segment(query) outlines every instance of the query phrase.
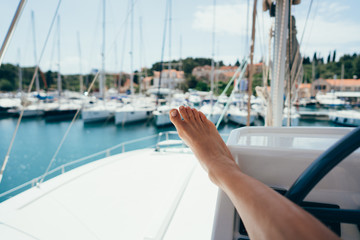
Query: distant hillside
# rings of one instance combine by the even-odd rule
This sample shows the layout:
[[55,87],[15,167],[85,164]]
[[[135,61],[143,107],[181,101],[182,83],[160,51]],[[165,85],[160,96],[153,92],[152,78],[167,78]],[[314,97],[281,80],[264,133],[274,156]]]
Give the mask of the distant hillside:
[[[305,57],[303,61],[304,71],[304,83],[312,83],[312,76],[313,62],[315,67],[315,79],[320,78],[334,78],[335,74],[339,80],[341,76],[341,66],[344,65],[344,78],[352,78],[355,76],[360,77],[360,54],[346,55],[340,57],[339,61],[334,61],[335,59],[336,51],[327,57],[326,61],[322,58],[318,58],[315,53],[311,61],[309,57]],[[182,87],[183,91],[189,88],[193,88],[201,90],[209,90],[208,84],[195,79],[191,74],[193,69],[198,66],[211,65],[211,58],[193,58],[189,57],[181,60],[173,60],[171,64],[173,68],[184,71],[185,75],[185,83]],[[10,64],[3,64],[0,68],[0,91],[15,91],[19,88],[18,84],[19,80],[19,70],[17,66]],[[42,89],[56,89],[57,72],[46,71],[48,72],[41,72],[39,77],[40,87]],[[79,89],[79,75],[62,75],[62,83],[63,89],[78,91]],[[34,67],[22,68],[23,82],[23,89],[27,89],[30,83],[34,71]],[[150,69],[146,69],[148,75],[152,76],[154,71],[161,71],[161,62],[155,62]],[[107,75],[107,79],[106,81],[107,87],[114,87],[114,85],[118,76],[112,75]],[[262,83],[262,79],[261,73],[254,76],[253,87]],[[93,79],[94,75],[88,74],[83,77],[85,87]],[[215,65],[220,66],[224,66],[224,62],[220,61]],[[216,86],[219,92],[225,86]],[[138,74],[136,74],[133,81],[137,82]],[[98,87],[98,83],[96,83],[94,89],[95,91]],[[167,68],[168,63],[164,63],[164,68]],[[239,65],[238,60],[234,65]],[[122,84],[126,79],[121,79]],[[35,83],[32,89],[35,90]]]
[[315,66],[315,79],[322,78],[326,79],[333,78],[336,74],[336,78],[339,79],[341,78],[341,67],[344,63],[344,78],[349,79],[354,78],[355,75],[358,79],[360,76],[360,54],[346,55],[340,57],[339,61],[333,61],[336,51],[331,55],[330,53],[325,62],[324,58],[317,58],[315,53],[311,62],[309,57],[304,58],[303,64],[304,68],[304,83],[311,83],[313,79],[312,78],[312,74],[313,62]]

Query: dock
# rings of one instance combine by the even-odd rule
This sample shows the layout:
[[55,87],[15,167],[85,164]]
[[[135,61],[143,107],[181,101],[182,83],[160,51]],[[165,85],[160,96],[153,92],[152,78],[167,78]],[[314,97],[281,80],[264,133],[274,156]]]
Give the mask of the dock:
[[299,114],[301,119],[308,119],[325,120],[329,120],[329,112],[323,111],[299,111],[298,114]]

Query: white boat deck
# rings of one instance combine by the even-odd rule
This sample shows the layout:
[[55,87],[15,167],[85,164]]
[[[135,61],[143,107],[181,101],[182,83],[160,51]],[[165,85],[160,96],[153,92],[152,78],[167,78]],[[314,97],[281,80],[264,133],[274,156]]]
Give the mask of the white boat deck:
[[165,239],[210,239],[216,203],[217,188],[212,184],[191,153],[170,153],[156,152],[152,149],[144,149],[113,156],[85,165],[43,183],[39,188],[35,187],[16,196],[0,204],[0,227],[1,239],[157,239],[161,236]]

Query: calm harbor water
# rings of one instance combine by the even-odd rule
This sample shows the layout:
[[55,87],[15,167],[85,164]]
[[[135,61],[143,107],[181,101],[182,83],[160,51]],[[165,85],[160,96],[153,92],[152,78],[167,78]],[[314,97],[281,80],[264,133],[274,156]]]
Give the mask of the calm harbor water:
[[[71,121],[53,122],[47,122],[39,117],[34,119],[23,119],[16,137],[4,175],[3,179],[0,185],[0,193],[4,192],[26,182],[42,175],[48,166],[58,146]],[[109,122],[94,124],[84,124],[81,119],[75,122],[70,132],[58,154],[52,166],[52,169],[67,163],[98,152],[124,142],[157,134],[163,131],[173,131],[176,129],[172,126],[160,128],[156,128],[152,122],[145,122],[121,126],[116,126],[113,122]],[[8,148],[16,125],[17,119],[13,118],[0,119],[0,163],[2,163]],[[126,145],[126,151],[153,146],[157,143],[157,137],[152,139],[137,143]],[[335,126],[327,121],[300,120],[300,126]],[[228,123],[220,126],[219,132],[226,135],[240,126]],[[102,158],[106,155],[102,155],[88,160],[81,164]],[[121,153],[122,148],[111,151],[111,154]],[[262,121],[258,121],[255,125],[262,125]]]

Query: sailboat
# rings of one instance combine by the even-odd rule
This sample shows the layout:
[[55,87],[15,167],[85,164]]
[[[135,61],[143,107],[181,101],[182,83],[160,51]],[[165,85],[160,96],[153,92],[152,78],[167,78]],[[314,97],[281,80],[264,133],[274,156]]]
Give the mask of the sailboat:
[[[11,112],[13,116],[19,116],[22,111],[23,113],[23,117],[36,117],[44,115],[45,107],[47,105],[37,98],[38,97],[40,96],[40,92],[39,73],[36,73],[35,81],[36,91],[36,92],[32,94],[28,94],[22,93],[21,96],[21,106],[20,106],[16,109],[11,110],[10,113]],[[33,10],[31,13],[32,32],[33,38],[34,61],[36,66],[38,61],[37,56],[36,41],[35,20],[35,16]],[[22,74],[20,64],[19,67],[19,80],[22,85]]]
[[[103,0],[103,22],[102,29],[103,27],[102,42],[103,40],[101,53],[102,59],[102,68],[100,76],[100,83],[99,81],[100,89],[100,100],[93,102],[90,104],[86,105],[82,108],[81,115],[84,123],[89,123],[96,122],[107,121],[114,118],[116,108],[122,106],[115,101],[110,101],[106,99],[105,90],[106,75],[105,70],[105,31],[106,9],[105,0]],[[79,48],[80,50],[80,43]]]
[[216,104],[215,105],[214,98],[214,87],[215,67],[215,17],[216,1],[214,1],[213,6],[213,19],[212,40],[212,52],[211,67],[210,84],[211,82],[210,97],[210,103],[206,104],[201,107],[200,106],[200,111],[204,113],[208,118],[211,121],[215,124],[217,123],[221,116],[223,111],[223,109],[222,105]]
[[[123,143],[98,153],[97,156],[109,155],[101,159],[66,172],[70,164],[66,164],[52,170],[49,174],[60,173],[57,177],[44,181],[48,174],[42,176],[0,195],[8,199],[0,204],[0,235],[7,239],[161,239],[169,240],[180,239],[249,239],[244,224],[228,197],[211,183],[192,153],[186,147],[164,148],[162,143],[179,143],[175,140],[170,139],[173,132],[147,137],[161,139],[155,149],[149,148],[109,156],[111,150],[124,148],[135,141]],[[281,111],[273,110],[277,115],[273,117],[274,127],[249,127],[237,129],[230,134],[227,145],[243,172],[261,181],[281,194],[285,194],[290,199],[321,220],[343,239],[360,239],[359,219],[360,165],[358,160],[360,156],[359,145],[360,130],[354,131],[350,128],[281,128],[282,106]],[[277,31],[287,27],[288,1],[278,0],[276,6],[277,17],[276,38],[285,37]],[[273,97],[273,103],[282,98],[283,94]],[[276,41],[276,50],[284,45]],[[78,164],[84,159],[79,159],[71,164]],[[298,192],[301,196],[295,197],[293,192]],[[21,193],[16,195],[17,191],[25,190]]]
[[58,54],[58,61],[57,84],[57,92],[58,96],[57,103],[57,107],[53,108],[53,104],[48,104],[45,110],[44,115],[46,121],[55,121],[68,120],[72,119],[75,115],[78,109],[82,107],[80,102],[66,99],[63,98],[62,83],[60,68],[60,35],[61,37],[60,30],[60,17],[58,14],[57,23],[57,42],[58,48],[57,46]]
[[155,104],[148,98],[143,97],[143,98],[138,97],[136,98],[134,94],[133,79],[134,79],[133,64],[133,26],[134,8],[134,4],[131,0],[131,32],[130,36],[131,38],[130,43],[131,41],[130,60],[131,69],[130,78],[130,87],[131,101],[127,104],[121,107],[116,109],[115,114],[115,124],[124,124],[128,123],[141,121],[145,121],[152,118],[152,113],[155,109]]
[[[244,91],[245,91],[247,86],[245,87],[246,83],[245,80],[240,80],[240,76],[235,83],[234,92],[232,95],[232,100],[231,98],[232,103],[227,111],[227,120],[236,124],[242,125],[243,126],[247,125],[248,117],[249,113],[250,114],[249,121],[249,125],[253,124],[257,115],[257,114],[251,107],[250,111],[248,111],[246,106],[245,105],[249,101],[249,97],[248,96]],[[251,102],[253,103],[254,98],[255,97],[251,96]]]
[[167,104],[163,105],[157,107],[155,111],[153,111],[154,121],[155,125],[159,127],[168,125],[172,124],[170,120],[169,114],[170,110],[174,108],[178,108],[179,106],[186,105],[186,102],[184,94],[180,93],[172,93],[172,97],[167,102]]
[[17,98],[0,98],[0,117],[7,117],[11,115],[11,111],[16,111],[21,105],[21,100]]

